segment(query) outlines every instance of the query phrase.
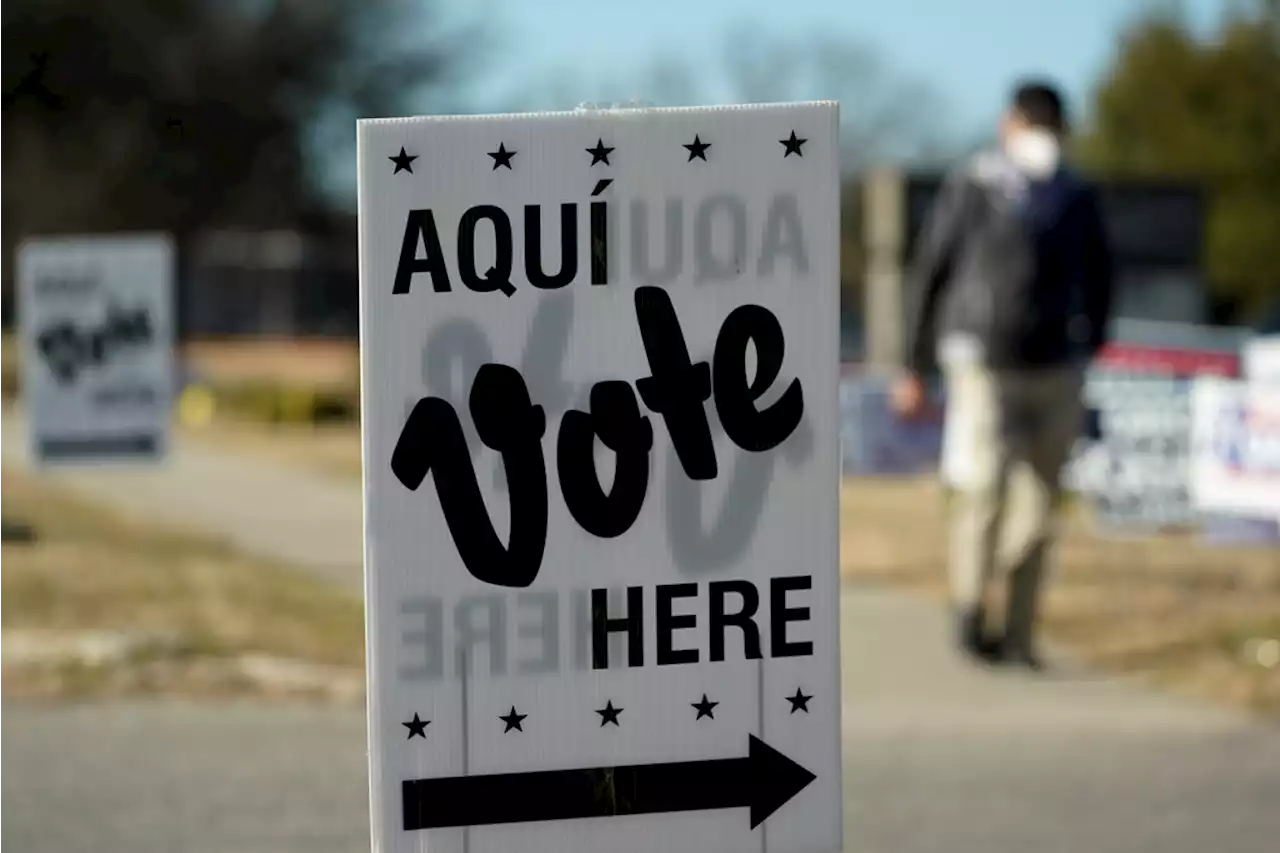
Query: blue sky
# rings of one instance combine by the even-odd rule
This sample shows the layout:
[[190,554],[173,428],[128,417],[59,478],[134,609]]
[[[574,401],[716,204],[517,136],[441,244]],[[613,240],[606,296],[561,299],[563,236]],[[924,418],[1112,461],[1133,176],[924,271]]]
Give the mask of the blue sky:
[[[1081,108],[1092,84],[1113,53],[1119,31],[1154,0],[469,0],[454,0],[492,22],[501,45],[489,59],[481,94],[488,95],[537,86],[540,75],[558,73],[583,81],[584,90],[600,74],[621,80],[661,53],[680,55],[708,71],[720,63],[723,36],[732,26],[745,23],[776,34],[795,35],[818,31],[850,38],[873,47],[893,72],[927,83],[940,95],[950,121],[964,134],[982,129],[998,112],[1011,79],[1026,72],[1042,72],[1059,79]],[[1197,29],[1211,29],[1232,0],[1181,0],[1185,15]]]
[[[1090,89],[1112,59],[1123,27],[1151,6],[1178,7],[1195,31],[1210,33],[1232,5],[1252,0],[439,0],[434,8],[449,23],[481,22],[486,28],[486,46],[470,57],[461,77],[466,91],[453,109],[464,112],[573,108],[579,101],[611,97],[647,97],[659,103],[674,102],[645,92],[646,71],[659,56],[677,57],[703,82],[725,69],[724,46],[728,33],[744,26],[771,37],[800,40],[814,33],[870,48],[891,79],[922,83],[936,98],[922,109],[943,152],[971,146],[989,135],[1013,79],[1031,73],[1047,75],[1064,85],[1076,116],[1086,109]],[[354,173],[346,150],[326,167],[326,181],[340,194],[354,197]],[[840,97],[838,92],[808,90],[794,93],[799,98]],[[841,113],[846,120],[857,106],[845,103]],[[720,100],[713,94],[702,102]]]

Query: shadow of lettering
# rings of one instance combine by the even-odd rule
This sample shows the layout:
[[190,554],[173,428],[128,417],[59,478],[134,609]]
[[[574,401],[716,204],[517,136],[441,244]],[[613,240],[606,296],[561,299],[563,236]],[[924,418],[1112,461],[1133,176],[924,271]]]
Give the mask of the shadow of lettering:
[[[478,447],[478,437],[467,407],[467,395],[481,366],[494,360],[491,344],[481,329],[474,321],[459,318],[450,320],[435,328],[428,337],[422,349],[422,381],[429,395],[445,400],[458,412],[469,454],[474,457]],[[416,396],[406,401],[406,417],[418,400]]]
[[[422,380],[428,394],[446,400],[458,411],[470,456],[474,458],[478,449],[476,432],[465,403],[465,395],[473,383],[480,366],[494,360],[492,345],[479,324],[469,319],[457,318],[435,327],[422,348]],[[531,323],[521,361],[521,372],[531,393],[542,405],[549,421],[569,408],[573,397],[581,389],[584,400],[590,389],[564,380],[564,366],[574,318],[574,301],[569,293],[554,293],[541,299]],[[505,491],[507,486],[505,470],[500,460],[494,460],[493,487]],[[405,400],[405,418],[417,403],[417,396]]]
[[[775,473],[777,453],[753,453],[733,447],[732,466],[719,510],[707,525],[704,506],[710,483],[695,481],[685,476],[675,448],[668,447],[666,455],[666,516],[670,554],[677,569],[686,576],[713,573],[730,567],[740,560],[751,543],[762,516]],[[778,449],[791,466],[801,465],[810,458],[814,449],[814,435],[807,411],[794,432]],[[707,406],[709,422],[715,435],[723,435],[724,431],[714,406]]]
[[[455,678],[493,678],[592,671],[592,618],[590,589],[567,589],[462,596],[449,606],[441,596],[412,594],[399,602],[399,640],[395,652],[397,677],[404,683],[436,682],[448,675]],[[610,669],[626,668],[626,636],[614,633],[608,638]],[[626,611],[626,588],[606,587],[609,612],[618,614]]]

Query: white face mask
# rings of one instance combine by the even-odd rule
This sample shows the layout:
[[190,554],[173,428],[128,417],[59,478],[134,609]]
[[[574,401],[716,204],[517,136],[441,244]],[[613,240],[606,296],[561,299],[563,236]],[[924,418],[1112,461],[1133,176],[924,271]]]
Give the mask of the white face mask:
[[1026,129],[1015,131],[1007,136],[1004,145],[1005,153],[1018,168],[1034,177],[1042,177],[1052,174],[1058,167],[1061,157],[1061,147],[1059,141],[1052,133],[1039,129]]

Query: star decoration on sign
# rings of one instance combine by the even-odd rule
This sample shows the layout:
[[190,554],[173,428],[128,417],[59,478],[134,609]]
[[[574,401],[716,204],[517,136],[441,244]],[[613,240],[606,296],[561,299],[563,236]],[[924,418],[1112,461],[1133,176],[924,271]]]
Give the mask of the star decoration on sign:
[[703,143],[700,139],[700,135],[695,135],[695,139],[693,143],[682,145],[689,151],[688,162],[691,162],[695,157],[706,161],[706,150],[711,147],[711,143]]
[[504,144],[501,142],[497,152],[489,152],[487,155],[494,159],[493,171],[501,166],[505,166],[508,170],[512,170],[511,160],[517,152],[515,151],[507,151]]
[[409,734],[407,739],[411,739],[416,735],[425,738],[425,727],[430,724],[430,721],[424,721],[420,719],[416,711],[412,721],[401,724],[409,729]]
[[794,130],[792,130],[789,139],[779,140],[779,143],[785,146],[784,159],[794,153],[799,157],[803,156],[801,148],[808,140],[805,138],[798,138]]
[[618,716],[624,708],[614,708],[610,699],[606,704],[605,708],[596,710],[597,714],[601,715],[601,728],[608,723],[612,723],[616,726],[619,726]]
[[804,695],[798,687],[794,697],[789,696],[785,698],[791,703],[791,709],[790,713],[794,714],[798,710],[802,710],[806,713],[810,713],[807,704],[813,697],[812,695]]
[[505,725],[504,733],[512,731],[513,729],[518,731],[523,732],[522,721],[529,715],[525,714],[517,714],[516,709],[512,706],[509,714],[498,717]]
[[413,160],[417,159],[418,155],[408,155],[402,145],[398,155],[387,157],[396,165],[393,174],[397,174],[402,171],[412,172],[411,164]]
[[714,719],[713,708],[720,703],[709,701],[707,696],[704,692],[700,702],[694,703],[690,705],[698,711],[696,720],[701,720],[704,716],[709,718]]
[[602,161],[605,165],[611,165],[608,158],[610,153],[615,150],[615,147],[608,147],[603,144],[602,138],[599,138],[594,148],[587,148],[584,150],[592,155],[592,161],[590,165],[593,166]]

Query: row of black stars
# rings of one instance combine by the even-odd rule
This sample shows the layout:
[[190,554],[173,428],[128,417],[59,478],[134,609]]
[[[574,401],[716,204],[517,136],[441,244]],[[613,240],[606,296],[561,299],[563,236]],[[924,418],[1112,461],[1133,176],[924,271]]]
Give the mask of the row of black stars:
[[[610,165],[609,156],[617,148],[605,146],[602,139],[598,139],[595,147],[583,149],[592,156],[590,167],[602,162],[606,166]],[[493,158],[493,168],[495,172],[500,166],[512,170],[512,160],[518,152],[514,150],[506,150],[505,143],[501,143],[497,152],[488,152],[487,156]],[[696,133],[694,142],[682,145],[688,152],[688,163],[697,158],[707,162],[707,151],[712,147],[712,143],[703,142]],[[784,146],[783,158],[794,154],[799,157],[803,157],[802,146],[809,140],[798,137],[793,129],[788,139],[779,140],[779,144]],[[412,163],[419,155],[409,155],[402,145],[398,154],[387,158],[395,164],[394,175],[404,170],[412,174]]]
[[[504,733],[515,731],[524,732],[522,725],[528,714],[519,714],[513,704],[508,714],[496,718],[505,724]],[[620,727],[619,716],[625,708],[613,706],[612,701],[608,700],[605,707],[594,712],[601,716],[601,727],[611,723]],[[697,712],[696,721],[706,717],[714,720],[714,709],[720,702],[710,701],[704,692],[700,701],[690,704]],[[808,702],[813,698],[811,694],[806,695],[798,687],[794,696],[784,697],[791,705],[790,714],[799,710],[809,714]],[[426,737],[426,726],[430,724],[431,720],[421,720],[416,712],[412,721],[401,723],[409,730],[408,739],[418,736]]]

